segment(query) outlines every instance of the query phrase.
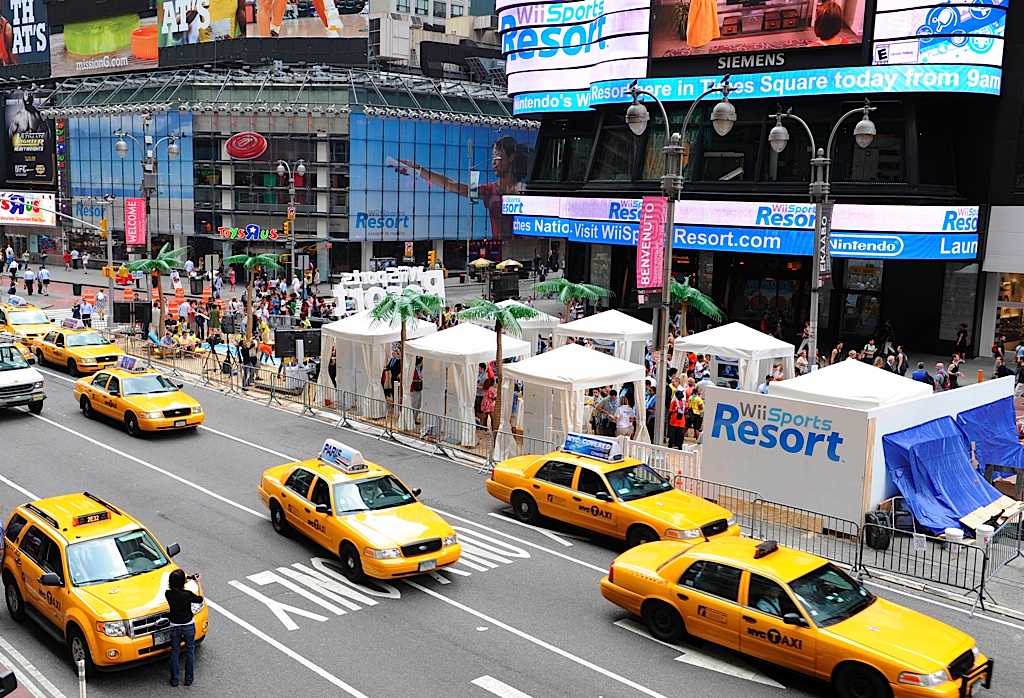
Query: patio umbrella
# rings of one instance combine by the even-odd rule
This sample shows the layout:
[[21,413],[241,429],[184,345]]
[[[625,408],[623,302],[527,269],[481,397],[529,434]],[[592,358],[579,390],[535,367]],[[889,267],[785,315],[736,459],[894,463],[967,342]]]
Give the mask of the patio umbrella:
[[517,269],[522,268],[523,265],[518,261],[514,259],[507,259],[497,264],[496,268],[502,271],[506,271],[512,269]]
[[470,266],[479,269],[487,268],[491,266],[492,262],[484,258],[478,258],[470,263]]

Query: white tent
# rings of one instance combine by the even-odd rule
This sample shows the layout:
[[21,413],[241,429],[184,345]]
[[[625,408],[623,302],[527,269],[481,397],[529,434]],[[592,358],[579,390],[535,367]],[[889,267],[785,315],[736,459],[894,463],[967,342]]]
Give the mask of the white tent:
[[[512,381],[518,380],[524,383],[525,422],[524,431],[545,440],[559,443],[566,432],[583,432],[584,390],[609,385],[618,386],[628,382],[633,382],[633,396],[644,396],[645,367],[575,344],[570,344],[505,367],[503,374],[506,394],[510,392]],[[644,407],[640,404],[635,440],[648,442]],[[502,444],[499,438],[501,453],[508,453],[508,444]],[[560,409],[555,414],[554,403],[555,399]]]
[[724,385],[718,370],[721,364],[738,363],[739,388],[753,392],[771,371],[773,363],[782,363],[784,378],[792,378],[794,374],[794,364],[795,346],[742,324],[735,322],[677,339],[674,343],[672,366],[682,371],[686,352],[712,355],[712,380]]
[[[362,311],[325,325],[321,328],[321,369],[318,382],[320,386],[333,387],[328,374],[328,364],[333,350],[337,349],[337,389],[351,394],[340,409],[348,409],[359,404],[361,416],[377,418],[382,417],[384,406],[384,397],[379,378],[390,356],[391,345],[401,339],[401,327],[399,323],[375,322],[369,311]],[[407,340],[437,333],[436,325],[429,321],[406,322]],[[365,400],[356,400],[361,387]]]
[[870,409],[925,397],[932,393],[931,386],[858,361],[846,360],[788,381],[772,382],[769,386],[769,394],[773,396],[803,400],[816,403],[860,409]]
[[[453,386],[457,407],[455,419],[461,422],[461,445],[472,446],[476,444],[474,405],[476,393],[477,365],[495,360],[497,337],[495,332],[471,323],[464,323],[406,343],[406,356],[422,356],[424,360],[423,381],[423,411],[448,416],[448,386]],[[530,348],[527,342],[504,335],[502,341],[503,358],[521,358],[529,355]],[[505,403],[511,405],[511,399],[505,399]],[[504,428],[508,429],[506,419]],[[452,375],[448,371],[450,366]]]
[[[530,319],[519,320],[522,331],[522,339],[531,344],[531,355],[536,353],[538,342],[541,336],[547,337],[560,323],[558,318],[537,310],[538,316]],[[499,306],[518,306],[527,307],[523,303],[510,299],[498,303]],[[495,322],[488,320],[475,320],[475,324],[493,328]]]
[[564,346],[570,337],[581,337],[594,340],[606,340],[615,342],[614,356],[619,359],[641,363],[646,342],[652,339],[653,325],[616,310],[612,309],[557,326],[553,332],[555,347]]

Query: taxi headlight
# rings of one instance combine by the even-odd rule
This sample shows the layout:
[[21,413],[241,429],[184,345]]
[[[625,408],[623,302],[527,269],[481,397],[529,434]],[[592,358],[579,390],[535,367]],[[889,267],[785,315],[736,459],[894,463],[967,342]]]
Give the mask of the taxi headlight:
[[87,365],[96,365],[98,361],[94,358],[83,358],[78,360],[80,364]]
[[980,655],[980,652],[977,646],[978,645],[974,645],[971,650],[973,658],[975,662],[977,661]]
[[943,669],[927,675],[908,672],[902,672],[898,679],[899,683],[924,687],[932,687],[937,686],[949,681],[949,674]]
[[458,544],[458,535],[453,533],[452,535],[444,537],[442,540],[443,544],[443,547],[450,547]]
[[699,529],[687,529],[683,530],[677,529],[667,529],[665,532],[665,537],[670,539],[683,540],[689,540],[701,537],[701,533]]
[[203,408],[200,406],[196,406],[191,408],[191,413],[194,414],[200,414],[203,412]]
[[727,526],[731,528],[732,527],[736,525],[737,521],[736,517],[734,516],[730,516],[727,520]]
[[158,419],[162,417],[162,412],[156,411],[152,412],[143,412],[139,414],[142,419]]
[[108,636],[115,637],[123,637],[127,635],[128,626],[126,621],[118,620],[119,621],[97,622],[97,630]]
[[397,548],[384,549],[380,550],[368,547],[363,550],[363,555],[376,559],[392,559],[401,557],[401,551]]

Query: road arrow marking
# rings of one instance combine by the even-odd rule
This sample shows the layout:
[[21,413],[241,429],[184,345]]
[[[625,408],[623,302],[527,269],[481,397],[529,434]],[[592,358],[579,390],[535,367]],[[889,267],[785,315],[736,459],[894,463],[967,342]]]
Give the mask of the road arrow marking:
[[533,530],[566,547],[570,547],[574,544],[562,538],[572,538],[583,541],[590,541],[588,537],[565,533],[561,533],[556,534],[543,528],[524,523],[504,515],[492,512],[487,515],[509,523]]

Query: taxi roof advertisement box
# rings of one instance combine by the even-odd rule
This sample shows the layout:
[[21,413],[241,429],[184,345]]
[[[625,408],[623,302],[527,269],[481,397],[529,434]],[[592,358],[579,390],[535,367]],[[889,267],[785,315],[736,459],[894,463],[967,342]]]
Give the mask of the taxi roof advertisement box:
[[860,523],[863,517],[866,495],[865,471],[868,454],[868,412],[716,387],[708,387],[705,397],[706,402],[701,475],[706,480],[733,484],[758,492],[764,499],[799,507]]

